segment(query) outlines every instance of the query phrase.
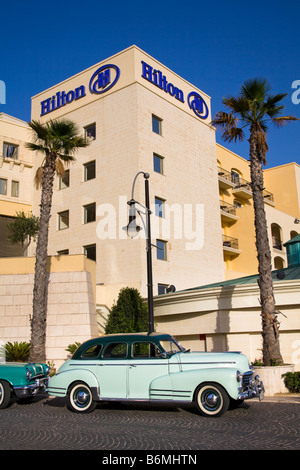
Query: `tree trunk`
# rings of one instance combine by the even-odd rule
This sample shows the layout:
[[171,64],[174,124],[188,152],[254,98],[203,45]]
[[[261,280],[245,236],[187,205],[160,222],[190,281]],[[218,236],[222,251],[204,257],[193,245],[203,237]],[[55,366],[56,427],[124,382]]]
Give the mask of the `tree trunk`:
[[52,153],[46,156],[46,161],[43,168],[42,183],[39,230],[36,251],[36,258],[34,284],[33,297],[33,313],[31,321],[31,347],[29,360],[33,362],[46,362],[46,328],[47,306],[47,256],[48,240],[49,222],[51,214],[53,187],[53,183],[55,172],[55,168],[56,154]]
[[262,164],[262,160],[257,142],[257,136],[260,131],[252,124],[249,142],[250,142],[250,159],[251,181],[253,194],[254,214],[256,237],[256,245],[258,261],[258,268],[259,276],[258,283],[260,290],[261,313],[262,319],[263,355],[263,362],[266,366],[271,365],[272,360],[276,360],[282,362],[282,357],[280,352],[279,339],[278,324],[276,320],[275,301],[273,291],[272,269],[271,262],[271,255],[268,237],[268,233],[263,193],[264,186]]

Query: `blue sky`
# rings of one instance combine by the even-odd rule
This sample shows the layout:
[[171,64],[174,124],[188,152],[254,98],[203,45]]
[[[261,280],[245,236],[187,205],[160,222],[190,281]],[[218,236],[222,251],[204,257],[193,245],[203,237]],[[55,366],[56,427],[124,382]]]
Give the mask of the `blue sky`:
[[[292,103],[292,83],[300,78],[300,36],[299,32],[300,2],[296,0],[266,0],[246,2],[232,0],[211,2],[198,0],[165,0],[146,2],[139,0],[117,0],[110,2],[89,2],[65,0],[49,2],[14,0],[1,5],[1,37],[0,42],[1,54],[0,77],[6,84],[6,104],[0,104],[0,111],[30,121],[30,100],[32,96],[134,44],[142,49],[200,89],[212,97],[212,115],[223,108],[221,97],[238,94],[242,83],[248,78],[265,77],[270,81],[274,93],[285,92],[289,94],[284,101],[286,108],[284,114],[292,114],[300,118],[300,105]],[[274,166],[294,161],[300,164],[300,120],[280,129],[270,129],[268,140],[269,149],[267,166]],[[248,140],[241,144],[224,144],[229,148],[248,159]],[[217,141],[222,143],[221,136],[217,132]]]

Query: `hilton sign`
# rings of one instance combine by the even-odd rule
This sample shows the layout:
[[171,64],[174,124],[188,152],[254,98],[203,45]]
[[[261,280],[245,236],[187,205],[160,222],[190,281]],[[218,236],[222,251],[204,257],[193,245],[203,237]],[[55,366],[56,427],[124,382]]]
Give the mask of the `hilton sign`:
[[[120,78],[120,69],[115,65],[109,64],[101,67],[94,72],[90,80],[88,89],[91,94],[103,94],[114,86]],[[159,70],[154,68],[141,60],[142,68],[142,72],[141,77],[182,103],[185,103],[184,92],[172,83],[168,81],[166,76]],[[86,96],[86,88],[83,84],[72,90],[66,91],[59,91],[54,95],[46,99],[41,102],[41,117],[53,111],[80,99]],[[187,102],[189,107],[199,119],[207,119],[209,112],[207,105],[201,95],[195,92],[190,92],[187,97]]]

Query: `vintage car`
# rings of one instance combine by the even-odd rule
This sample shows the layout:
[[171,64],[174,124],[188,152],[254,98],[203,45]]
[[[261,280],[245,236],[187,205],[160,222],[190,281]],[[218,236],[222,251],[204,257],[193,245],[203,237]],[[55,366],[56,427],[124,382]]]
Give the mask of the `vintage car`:
[[228,409],[231,401],[238,403],[243,400],[256,397],[263,399],[263,385],[258,376],[254,377],[253,372],[246,356],[237,352],[214,353],[202,352],[192,352],[183,348],[172,335],[155,333],[147,334],[128,334],[108,335],[87,341],[80,346],[70,359],[66,361],[49,381],[48,392],[50,396],[68,397],[68,404],[72,411],[83,413],[92,411],[99,401],[136,401],[167,402],[182,405],[194,402],[202,416],[220,416]]
[[0,409],[6,408],[9,404],[14,396],[21,400],[28,400],[40,393],[44,393],[46,397],[46,388],[49,377],[49,368],[46,364],[36,363],[8,363],[0,363]]

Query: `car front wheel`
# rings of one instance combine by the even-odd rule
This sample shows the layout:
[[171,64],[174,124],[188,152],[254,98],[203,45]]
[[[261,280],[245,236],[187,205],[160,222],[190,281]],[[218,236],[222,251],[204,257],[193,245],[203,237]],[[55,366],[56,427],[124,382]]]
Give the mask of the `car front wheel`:
[[225,390],[220,385],[216,384],[208,383],[200,385],[196,391],[195,397],[195,401],[198,409],[201,415],[209,417],[219,417],[228,410],[230,401],[229,397]]
[[10,402],[11,396],[11,391],[9,383],[3,380],[0,380],[0,409],[3,409],[7,407]]
[[72,411],[79,413],[88,413],[94,410],[96,406],[96,402],[94,402],[92,397],[92,393],[90,389],[86,384],[81,382],[77,382],[72,385],[69,391],[68,398],[68,404]]

